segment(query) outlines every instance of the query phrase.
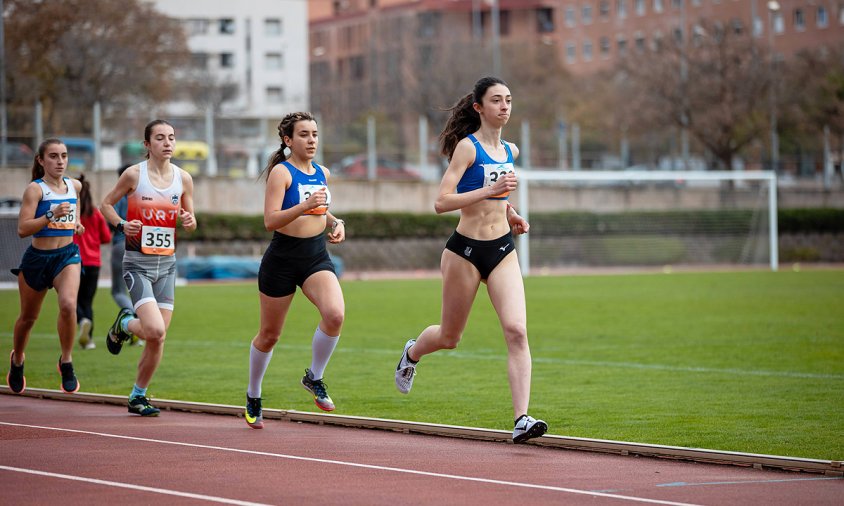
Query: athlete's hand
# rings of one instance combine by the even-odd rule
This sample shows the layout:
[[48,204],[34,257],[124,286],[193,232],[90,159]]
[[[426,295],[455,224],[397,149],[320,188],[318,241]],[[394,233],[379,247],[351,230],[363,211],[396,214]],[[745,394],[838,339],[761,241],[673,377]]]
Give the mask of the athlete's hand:
[[85,232],[85,228],[82,224],[81,222],[77,222],[76,226],[75,227],[75,233],[78,235],[80,235],[84,233]]
[[335,221],[336,226],[332,227],[327,235],[329,243],[336,244],[342,242],[345,238],[345,226],[344,222],[340,221]]
[[528,232],[530,227],[528,222],[514,211],[511,211],[508,216],[508,222],[511,228],[512,233],[516,235],[520,235]]
[[306,211],[309,210],[314,209],[321,206],[325,206],[327,201],[327,195],[326,188],[322,187],[311,195],[305,202]]
[[63,202],[55,206],[52,210],[54,215],[54,219],[58,220],[59,219],[70,214],[71,212],[71,205],[67,202]]
[[129,237],[135,236],[141,232],[142,228],[142,221],[135,219],[137,220],[127,221],[124,224],[124,234]]
[[180,218],[182,222],[182,225],[185,230],[192,231],[196,229],[196,223],[195,216],[191,213],[181,208],[179,210]]
[[514,191],[517,185],[517,180],[514,172],[509,172],[499,177],[495,183],[490,187],[492,196],[500,195],[501,194]]

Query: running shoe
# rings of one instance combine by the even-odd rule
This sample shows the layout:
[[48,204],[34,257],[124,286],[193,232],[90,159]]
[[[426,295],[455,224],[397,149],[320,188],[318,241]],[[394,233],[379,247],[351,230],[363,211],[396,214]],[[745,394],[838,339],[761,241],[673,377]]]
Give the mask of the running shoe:
[[109,352],[115,355],[119,354],[122,348],[123,343],[131,339],[132,335],[122,329],[121,322],[126,316],[132,316],[134,315],[132,311],[123,307],[119,312],[113,324],[109,330],[106,338],[106,342]]
[[305,371],[305,375],[302,379],[301,383],[306,390],[313,394],[315,404],[321,409],[325,411],[333,411],[335,407],[334,403],[327,393],[326,386],[322,379],[317,380],[313,379],[313,373],[308,367]]
[[247,401],[245,411],[245,419],[248,425],[254,429],[263,429],[262,405],[262,401],[261,397],[253,398],[247,395]]
[[137,396],[129,399],[128,410],[131,413],[146,417],[157,417],[160,413],[159,409],[151,405],[148,399],[144,396]]
[[61,376],[61,389],[66,393],[74,393],[78,391],[80,387],[78,380],[75,375],[72,362],[62,363],[60,357],[58,362],[57,369]]
[[79,330],[78,341],[80,345],[84,349],[92,349],[97,348],[91,336],[92,326],[92,321],[87,318],[82,318],[79,322]]
[[14,355],[14,349],[10,354],[10,369],[7,375],[7,384],[12,391],[17,394],[23,393],[26,386],[26,382],[24,374],[24,365],[23,361],[20,366],[15,365],[12,359]]
[[395,382],[398,389],[401,393],[405,394],[409,393],[412,387],[413,380],[416,373],[416,369],[417,363],[411,362],[407,354],[408,349],[417,341],[414,338],[406,342],[400,359],[397,366],[395,374]]
[[535,419],[525,414],[520,417],[515,423],[515,427],[513,431],[513,443],[521,443],[533,438],[539,437],[545,434],[548,428],[548,427],[545,421]]

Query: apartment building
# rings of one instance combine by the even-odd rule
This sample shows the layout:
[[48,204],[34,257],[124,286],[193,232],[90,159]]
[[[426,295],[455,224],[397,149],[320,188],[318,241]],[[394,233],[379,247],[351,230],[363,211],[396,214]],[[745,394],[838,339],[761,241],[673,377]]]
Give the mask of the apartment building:
[[157,10],[173,18],[180,20],[188,38],[188,45],[192,55],[190,66],[184,71],[209,80],[208,88],[218,88],[216,97],[209,89],[210,98],[186,91],[175,101],[167,106],[168,113],[177,116],[203,116],[207,102],[216,102],[216,114],[223,118],[238,121],[234,128],[250,136],[264,131],[267,122],[276,123],[285,114],[294,110],[305,110],[309,108],[308,37],[308,4],[299,0],[251,0],[247,2],[233,2],[221,0],[149,0]]

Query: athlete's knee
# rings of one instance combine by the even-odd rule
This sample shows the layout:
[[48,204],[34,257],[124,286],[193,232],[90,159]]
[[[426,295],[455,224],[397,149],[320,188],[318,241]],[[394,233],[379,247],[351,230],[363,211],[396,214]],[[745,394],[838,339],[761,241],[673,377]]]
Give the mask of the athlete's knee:
[[322,315],[322,323],[320,326],[323,331],[324,332],[329,335],[338,335],[344,322],[344,312],[340,309],[336,310],[330,310]]
[[527,329],[525,323],[508,323],[503,326],[504,337],[507,343],[511,345],[521,346],[527,344]]
[[23,330],[28,330],[32,328],[35,324],[37,320],[37,314],[21,314],[17,320],[16,329]]
[[259,343],[259,348],[270,348],[274,347],[279,340],[280,336],[280,330],[273,328],[265,328],[263,327],[259,329],[258,333],[255,338],[255,342]]
[[456,349],[458,346],[462,338],[462,333],[454,333],[441,331],[440,339],[440,343],[443,349]]
[[166,335],[166,328],[162,325],[154,324],[152,325],[143,325],[142,330],[144,339],[148,342],[164,342]]
[[58,303],[58,307],[59,313],[61,317],[66,318],[71,316],[76,317],[76,312],[77,304],[76,300],[75,293],[73,297],[59,297]]

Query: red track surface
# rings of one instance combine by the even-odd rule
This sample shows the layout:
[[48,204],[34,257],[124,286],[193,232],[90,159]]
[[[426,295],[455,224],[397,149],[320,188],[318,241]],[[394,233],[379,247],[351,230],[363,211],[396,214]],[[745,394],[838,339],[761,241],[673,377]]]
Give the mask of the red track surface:
[[234,504],[481,504],[485,506],[521,504],[730,504],[844,504],[844,479],[817,475],[582,452],[540,447],[280,421],[266,421],[264,430],[250,430],[240,417],[164,411],[161,417],[146,419],[130,415],[122,407],[0,395],[0,504],[86,504],[119,502],[123,504],[186,504],[213,501]]

